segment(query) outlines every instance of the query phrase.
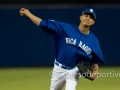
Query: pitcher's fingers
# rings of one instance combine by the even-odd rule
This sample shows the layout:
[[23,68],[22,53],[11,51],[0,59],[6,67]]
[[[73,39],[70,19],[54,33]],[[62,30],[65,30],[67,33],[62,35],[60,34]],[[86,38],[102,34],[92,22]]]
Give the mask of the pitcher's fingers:
[[21,11],[24,11],[25,9],[26,8],[21,8]]

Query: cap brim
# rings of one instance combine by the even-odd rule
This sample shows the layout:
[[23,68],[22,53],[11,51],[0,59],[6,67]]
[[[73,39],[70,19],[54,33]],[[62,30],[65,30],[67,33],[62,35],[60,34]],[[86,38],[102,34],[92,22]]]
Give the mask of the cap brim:
[[94,20],[96,19],[96,16],[91,12],[84,12],[81,14],[91,14],[92,15]]

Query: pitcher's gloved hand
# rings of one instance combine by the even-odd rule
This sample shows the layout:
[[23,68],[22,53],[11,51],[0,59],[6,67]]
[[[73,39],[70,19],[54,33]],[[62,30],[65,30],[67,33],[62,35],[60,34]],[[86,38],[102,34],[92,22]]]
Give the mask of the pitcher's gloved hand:
[[77,66],[81,75],[86,78],[92,81],[94,80],[94,76],[92,75],[94,75],[92,70],[84,65],[83,63],[79,63],[78,65],[77,63]]

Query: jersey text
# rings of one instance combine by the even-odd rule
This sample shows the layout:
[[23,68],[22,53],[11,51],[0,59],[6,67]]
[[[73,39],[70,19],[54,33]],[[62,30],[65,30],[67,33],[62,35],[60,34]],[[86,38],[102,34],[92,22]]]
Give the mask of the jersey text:
[[[78,46],[84,50],[87,54],[88,55],[92,52],[90,48],[84,44],[83,44],[81,40],[78,45]],[[65,38],[66,42],[66,44],[69,44],[76,45],[76,39],[70,38]]]

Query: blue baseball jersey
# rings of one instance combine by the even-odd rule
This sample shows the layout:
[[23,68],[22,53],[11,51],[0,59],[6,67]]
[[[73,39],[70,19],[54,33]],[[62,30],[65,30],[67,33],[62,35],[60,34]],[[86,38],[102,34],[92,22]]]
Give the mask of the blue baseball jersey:
[[55,43],[56,57],[56,61],[57,61],[62,64],[68,67],[74,68],[78,63],[83,61],[86,62],[90,62],[91,66],[92,64],[105,63],[104,59],[103,61],[103,56],[100,48],[98,40],[95,36],[90,30],[90,33],[88,34],[83,34],[79,29],[77,25],[69,24],[64,22],[60,22],[53,20],[47,19],[49,20],[42,20],[39,26],[42,27],[42,30],[50,35],[54,38]]

